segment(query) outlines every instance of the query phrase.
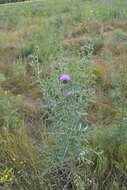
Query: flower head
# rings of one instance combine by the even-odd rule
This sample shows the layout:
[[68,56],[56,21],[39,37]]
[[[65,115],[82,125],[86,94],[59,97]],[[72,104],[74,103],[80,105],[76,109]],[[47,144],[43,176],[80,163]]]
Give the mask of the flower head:
[[74,90],[73,89],[69,89],[67,93],[67,96],[73,96],[74,94]]
[[62,74],[59,79],[61,80],[59,81],[61,81],[65,83],[66,83],[71,80],[71,77],[67,74]]

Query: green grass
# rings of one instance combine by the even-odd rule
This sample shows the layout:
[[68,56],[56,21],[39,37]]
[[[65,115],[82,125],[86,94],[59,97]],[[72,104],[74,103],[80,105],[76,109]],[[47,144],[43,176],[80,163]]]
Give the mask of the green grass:
[[[70,190],[127,190],[127,165],[126,161],[127,137],[126,125],[127,123],[127,63],[127,34],[127,2],[120,0],[93,0],[89,1],[78,0],[46,0],[44,1],[21,4],[0,5],[0,152],[0,187],[4,190]],[[62,83],[59,78],[62,73],[71,75],[71,81],[66,84]],[[70,97],[67,93],[71,93]]]
[[13,3],[18,2],[24,2],[21,0],[0,0],[0,4],[2,4]]

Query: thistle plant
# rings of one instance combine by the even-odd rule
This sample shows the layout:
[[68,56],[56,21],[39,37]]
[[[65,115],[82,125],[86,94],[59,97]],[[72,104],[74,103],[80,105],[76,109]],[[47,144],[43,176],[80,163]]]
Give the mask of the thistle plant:
[[[55,140],[54,149],[50,150],[51,161],[55,164],[59,162],[63,163],[74,159],[77,160],[79,155],[82,151],[87,149],[88,145],[87,139],[85,137],[85,132],[88,128],[88,115],[87,110],[89,105],[92,100],[92,95],[94,92],[94,76],[92,72],[92,68],[88,64],[92,56],[93,49],[92,42],[88,42],[81,50],[81,53],[79,57],[79,61],[74,63],[70,62],[66,63],[63,59],[58,69],[53,68],[49,76],[42,80],[40,76],[40,71],[36,68],[40,68],[43,73],[43,66],[39,65],[40,64],[34,60],[39,60],[34,58],[32,65],[35,70],[35,78],[37,83],[39,83],[42,90],[43,97],[46,99],[46,103],[43,103],[44,113],[43,117],[47,123],[50,123],[46,129],[45,134],[49,134],[54,136]],[[36,50],[34,57],[37,57],[37,52]]]

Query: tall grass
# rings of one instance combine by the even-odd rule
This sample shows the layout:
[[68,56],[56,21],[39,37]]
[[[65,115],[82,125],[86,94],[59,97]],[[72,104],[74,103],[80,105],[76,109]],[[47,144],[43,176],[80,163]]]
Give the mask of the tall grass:
[[[127,188],[127,176],[126,153],[127,143],[126,139],[127,103],[126,89],[127,91],[126,42],[126,17],[127,3],[119,0],[106,1],[98,0],[100,1],[65,0],[61,2],[58,0],[48,0],[41,2],[34,2],[30,4],[10,5],[0,7],[0,28],[1,32],[0,39],[0,118],[0,184],[1,188],[14,190],[20,189],[43,190],[59,190],[63,189],[74,190],[112,190],[116,189],[123,190]],[[62,82],[59,77],[63,74],[67,74],[72,78],[66,83]]]

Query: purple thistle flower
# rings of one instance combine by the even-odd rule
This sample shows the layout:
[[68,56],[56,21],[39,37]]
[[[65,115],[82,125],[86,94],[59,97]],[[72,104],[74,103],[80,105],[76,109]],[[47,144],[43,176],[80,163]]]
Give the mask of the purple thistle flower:
[[70,76],[66,74],[62,74],[59,79],[61,80],[59,81],[63,81],[61,82],[66,83],[71,80],[71,77]]
[[74,90],[73,89],[69,89],[67,93],[67,96],[73,96],[74,94]]

